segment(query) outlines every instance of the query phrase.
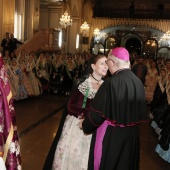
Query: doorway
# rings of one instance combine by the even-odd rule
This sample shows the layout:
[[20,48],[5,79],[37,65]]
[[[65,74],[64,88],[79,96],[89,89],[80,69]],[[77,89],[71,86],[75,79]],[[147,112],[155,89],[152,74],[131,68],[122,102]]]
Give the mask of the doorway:
[[132,37],[133,38],[129,38],[125,43],[125,47],[129,52],[130,54],[135,53],[138,55],[141,55],[142,51],[141,50],[141,42],[138,38]]

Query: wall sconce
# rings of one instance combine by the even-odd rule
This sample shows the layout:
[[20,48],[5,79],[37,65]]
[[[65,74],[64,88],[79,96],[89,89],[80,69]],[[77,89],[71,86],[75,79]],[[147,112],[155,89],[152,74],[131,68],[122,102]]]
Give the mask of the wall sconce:
[[149,45],[150,45],[150,41],[148,40],[146,44]]
[[156,45],[155,41],[153,41],[151,45],[153,47],[157,46]]

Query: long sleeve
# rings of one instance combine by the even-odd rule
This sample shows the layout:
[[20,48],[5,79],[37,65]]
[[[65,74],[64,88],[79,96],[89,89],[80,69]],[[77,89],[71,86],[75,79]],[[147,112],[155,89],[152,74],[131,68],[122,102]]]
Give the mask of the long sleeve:
[[96,112],[91,110],[86,116],[82,124],[82,127],[85,134],[87,134],[91,133],[97,129],[104,121],[105,119],[99,114],[101,113]]
[[73,115],[77,117],[77,116],[83,114],[81,113],[85,114],[87,113],[90,103],[90,99],[87,99],[86,106],[87,107],[83,108],[82,107],[84,96],[77,88],[72,94],[70,97],[67,108],[68,108],[68,113],[71,115]]

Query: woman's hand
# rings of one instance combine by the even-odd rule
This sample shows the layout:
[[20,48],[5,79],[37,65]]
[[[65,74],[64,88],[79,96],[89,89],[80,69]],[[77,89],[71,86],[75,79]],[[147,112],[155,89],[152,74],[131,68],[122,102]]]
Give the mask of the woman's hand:
[[82,123],[84,120],[85,119],[81,119],[81,121],[79,123],[79,127],[82,131]]

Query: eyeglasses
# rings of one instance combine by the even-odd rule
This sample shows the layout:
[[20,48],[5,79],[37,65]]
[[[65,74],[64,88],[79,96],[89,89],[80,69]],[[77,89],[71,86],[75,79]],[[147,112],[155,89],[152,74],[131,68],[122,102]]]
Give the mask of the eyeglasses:
[[111,59],[107,59],[105,62],[107,65],[109,61],[113,61],[111,62],[116,63]]

